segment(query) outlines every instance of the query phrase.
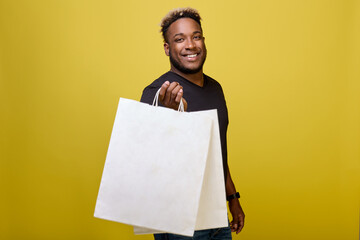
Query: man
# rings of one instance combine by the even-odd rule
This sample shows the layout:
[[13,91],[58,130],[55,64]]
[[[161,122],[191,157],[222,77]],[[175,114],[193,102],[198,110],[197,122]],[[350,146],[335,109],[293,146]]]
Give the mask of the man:
[[[166,15],[162,21],[161,26],[161,30],[164,40],[164,47],[165,53],[170,59],[171,70],[166,73],[152,83],[144,89],[141,101],[151,104],[157,90],[161,87],[159,99],[163,106],[177,110],[181,100],[183,100],[185,111],[194,111],[214,109],[218,109],[219,124],[226,190],[227,198],[229,202],[229,208],[233,218],[229,227],[225,228],[196,231],[193,238],[185,237],[172,234],[155,234],[155,240],[166,239],[231,239],[231,232],[239,233],[242,229],[244,225],[244,213],[239,202],[239,195],[236,190],[230,174],[227,162],[227,154],[226,135],[228,123],[228,116],[226,104],[222,89],[218,82],[203,73],[203,65],[205,61],[207,52],[201,27],[200,16],[196,10],[191,8],[183,8],[173,10]],[[188,143],[191,144],[191,138]]]

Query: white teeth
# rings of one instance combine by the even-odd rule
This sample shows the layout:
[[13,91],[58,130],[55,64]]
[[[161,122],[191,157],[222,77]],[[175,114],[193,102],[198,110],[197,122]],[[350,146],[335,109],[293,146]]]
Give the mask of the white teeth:
[[188,55],[186,56],[192,58],[197,56],[197,54],[192,54],[194,55]]

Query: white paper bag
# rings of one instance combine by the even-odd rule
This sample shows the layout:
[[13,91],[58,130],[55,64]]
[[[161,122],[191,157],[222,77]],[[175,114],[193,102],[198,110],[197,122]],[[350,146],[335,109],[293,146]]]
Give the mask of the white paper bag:
[[[199,206],[195,229],[195,230],[199,230],[223,227],[228,226],[227,217],[227,211],[225,195],[225,187],[223,172],[223,168],[220,139],[219,132],[217,110],[210,110],[206,111],[192,112],[192,114],[209,115],[213,120],[209,150],[201,193]],[[135,234],[161,233],[162,232],[154,229],[143,228],[134,226],[134,230]]]
[[[209,148],[209,144],[213,145],[217,141],[220,149],[219,136],[214,140],[213,118],[209,112],[205,113],[198,112],[194,113],[180,112],[165,108],[152,106],[131,100],[120,98],[118,109],[114,124],[95,209],[95,217],[124,223],[139,227],[149,232],[166,232],[184,235],[192,236],[195,228],[223,227],[227,225],[225,195],[222,168],[221,153],[215,148]],[[215,219],[209,220],[206,215],[209,209],[216,205],[209,206],[207,201],[202,199],[206,198],[217,198],[216,203],[221,203],[214,209]],[[212,162],[213,150],[220,154],[220,158],[217,162],[218,166],[206,162]],[[208,177],[214,173],[214,168],[218,168],[218,174]],[[223,191],[223,197],[222,201],[217,197],[222,195]],[[223,185],[220,190],[219,181]],[[218,179],[214,185],[214,178]],[[200,202],[204,203],[199,207]],[[218,127],[216,123],[218,135]]]

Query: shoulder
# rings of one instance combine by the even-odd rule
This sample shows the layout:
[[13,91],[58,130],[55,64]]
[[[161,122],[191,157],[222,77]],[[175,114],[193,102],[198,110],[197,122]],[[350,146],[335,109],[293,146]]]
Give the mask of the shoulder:
[[204,75],[206,79],[207,83],[206,83],[208,87],[217,89],[219,91],[223,92],[221,84],[217,81],[211,77],[205,74]]

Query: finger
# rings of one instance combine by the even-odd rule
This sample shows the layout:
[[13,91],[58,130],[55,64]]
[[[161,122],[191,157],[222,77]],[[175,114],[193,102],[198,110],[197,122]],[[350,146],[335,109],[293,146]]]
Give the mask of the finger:
[[235,223],[233,225],[233,232],[235,232],[236,230],[236,233],[238,229],[238,225],[239,224]]
[[237,232],[239,227],[239,216],[235,215],[234,217],[233,215],[232,228],[232,232]]
[[236,232],[236,234],[239,234],[241,231],[243,227],[244,226],[240,226],[242,225],[240,224]]
[[170,84],[169,81],[165,81],[162,85],[159,93],[159,99],[161,103],[164,99],[166,91],[168,88]]
[[240,221],[236,230],[236,234],[240,233],[240,232],[242,228]]
[[231,232],[235,232],[237,228],[237,226],[235,222],[234,223],[234,219],[230,224]]
[[237,233],[236,231],[237,234],[240,233],[244,226],[244,217],[245,216],[241,215],[239,217],[239,227]]
[[181,87],[177,94],[175,100],[175,102],[179,104],[182,98],[183,94],[183,90]]
[[164,99],[165,106],[169,106],[169,105],[171,101],[171,94],[173,90],[178,84],[177,82],[174,82],[170,83],[170,84],[166,91]]
[[236,233],[237,234],[241,232],[244,226],[241,222],[239,225],[239,227]]
[[172,90],[171,95],[171,103],[176,103],[174,104],[178,105],[180,101],[180,99],[177,101],[176,102],[180,89],[182,89],[182,86],[180,85],[178,85]]
[[187,102],[184,97],[183,99],[182,97],[182,99],[184,106],[184,111],[187,111]]

